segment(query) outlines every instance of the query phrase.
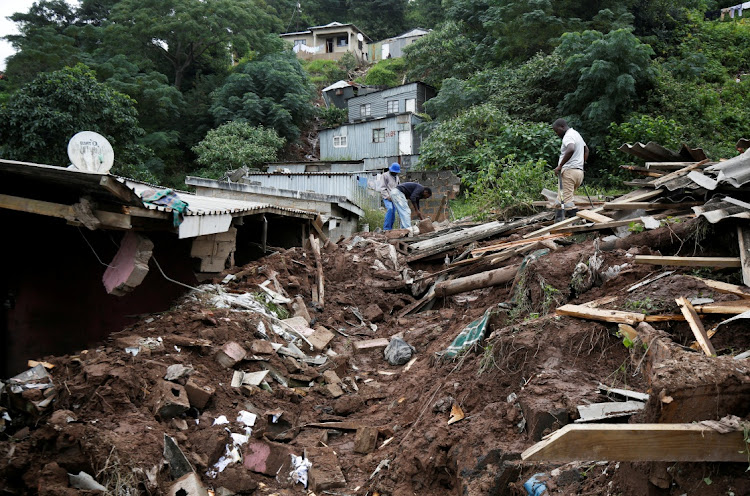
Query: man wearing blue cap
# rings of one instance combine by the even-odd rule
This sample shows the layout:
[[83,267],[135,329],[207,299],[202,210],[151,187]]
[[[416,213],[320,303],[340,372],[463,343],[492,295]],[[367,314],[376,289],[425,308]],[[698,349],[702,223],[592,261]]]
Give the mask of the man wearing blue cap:
[[392,230],[395,219],[395,209],[391,195],[391,191],[396,189],[400,183],[398,174],[400,173],[400,166],[397,162],[390,165],[388,171],[379,175],[377,179],[377,188],[383,198],[383,202],[386,208],[386,213],[383,228],[384,231]]

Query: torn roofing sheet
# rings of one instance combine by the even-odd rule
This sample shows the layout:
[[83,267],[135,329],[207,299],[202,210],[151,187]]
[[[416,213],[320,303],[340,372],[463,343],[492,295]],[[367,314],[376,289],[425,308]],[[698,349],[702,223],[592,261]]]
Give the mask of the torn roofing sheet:
[[735,200],[732,198],[727,197],[723,199],[714,198],[705,204],[700,206],[692,207],[693,210],[698,216],[706,218],[710,223],[714,224],[720,221],[728,218],[739,219],[750,219],[750,206],[740,201]]
[[647,161],[663,162],[686,161],[701,161],[707,159],[703,150],[699,148],[692,149],[683,144],[679,152],[672,151],[655,142],[649,142],[645,145],[639,142],[632,145],[626,143],[617,149],[623,152],[641,158]]
[[719,183],[727,183],[737,188],[741,187],[750,181],[750,148],[740,155],[727,160],[718,164],[705,169],[706,172],[714,172],[718,173],[716,178]]

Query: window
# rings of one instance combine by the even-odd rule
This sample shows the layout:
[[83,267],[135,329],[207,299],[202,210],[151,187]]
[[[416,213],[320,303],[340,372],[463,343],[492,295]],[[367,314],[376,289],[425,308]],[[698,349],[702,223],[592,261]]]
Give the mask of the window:
[[397,100],[393,100],[391,101],[387,101],[387,113],[398,113],[399,109],[399,101]]
[[385,129],[383,128],[379,128],[377,129],[373,129],[373,140],[372,138],[373,143],[378,143],[385,142]]
[[371,105],[369,104],[364,104],[360,105],[360,115],[361,117],[370,116],[371,114]]
[[406,99],[405,102],[405,111],[408,112],[416,112],[416,100],[414,99]]
[[345,36],[338,36],[337,39],[337,46],[340,47],[347,47],[348,45],[348,35],[343,35]]
[[299,40],[294,40],[294,46],[302,45],[306,45],[307,44],[305,39],[297,39]]
[[343,148],[347,147],[347,136],[334,136],[333,139],[333,146],[336,148]]

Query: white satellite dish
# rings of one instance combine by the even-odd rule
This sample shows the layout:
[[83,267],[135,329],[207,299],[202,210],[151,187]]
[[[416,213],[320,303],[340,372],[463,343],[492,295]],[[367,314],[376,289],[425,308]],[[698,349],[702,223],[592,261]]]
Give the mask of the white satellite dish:
[[114,152],[112,147],[106,138],[97,133],[89,131],[78,132],[69,142],[67,150],[69,158],[76,170],[92,172],[107,173],[112,168],[114,161]]
[[358,33],[357,36],[358,41],[364,41],[364,37],[363,37],[362,33]]

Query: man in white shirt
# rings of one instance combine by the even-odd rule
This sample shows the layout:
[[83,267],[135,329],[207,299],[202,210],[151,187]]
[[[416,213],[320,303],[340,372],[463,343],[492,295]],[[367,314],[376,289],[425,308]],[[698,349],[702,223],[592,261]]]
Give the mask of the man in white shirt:
[[562,207],[560,209],[560,198],[557,203],[555,221],[559,222],[565,218],[575,216],[577,211],[575,207],[574,198],[575,191],[581,186],[584,176],[584,165],[589,155],[589,149],[580,134],[569,126],[564,119],[557,119],[552,125],[553,130],[562,140],[558,165],[554,170],[560,178],[559,184]]

